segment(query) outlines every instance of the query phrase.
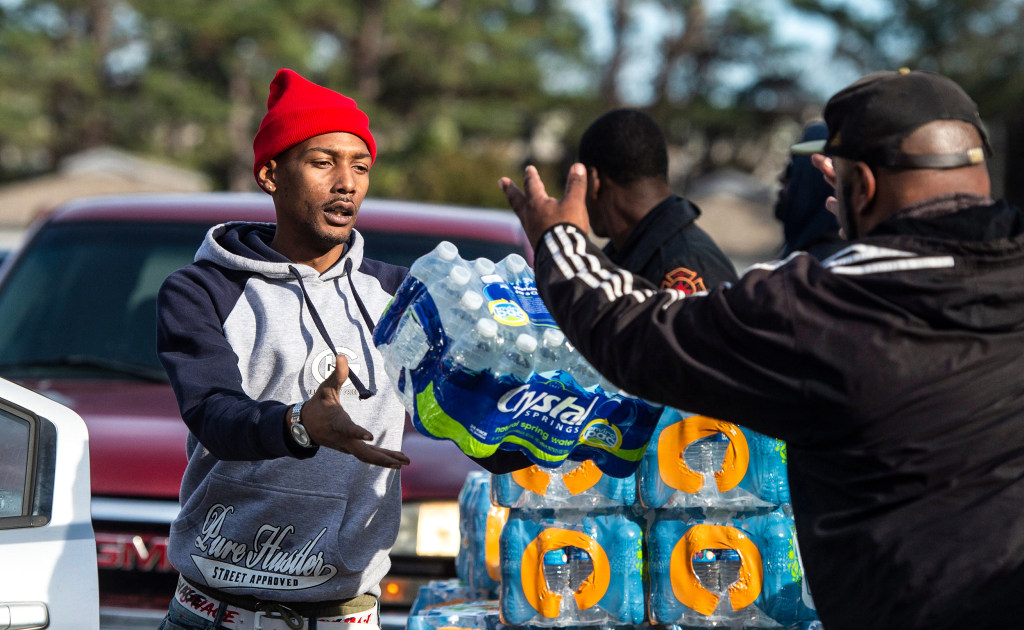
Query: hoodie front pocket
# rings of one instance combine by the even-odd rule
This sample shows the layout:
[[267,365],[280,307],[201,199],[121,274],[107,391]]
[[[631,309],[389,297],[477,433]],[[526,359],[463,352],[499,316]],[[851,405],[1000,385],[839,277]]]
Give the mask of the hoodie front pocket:
[[211,473],[201,499],[189,502],[188,509],[174,525],[173,561],[176,567],[190,567],[185,573],[192,576],[197,572],[205,584],[220,589],[257,589],[268,594],[317,588],[339,574],[338,559],[331,556],[332,541],[336,540],[338,523],[344,520],[347,502],[342,496],[319,493],[312,493],[258,484],[241,484],[236,480]]

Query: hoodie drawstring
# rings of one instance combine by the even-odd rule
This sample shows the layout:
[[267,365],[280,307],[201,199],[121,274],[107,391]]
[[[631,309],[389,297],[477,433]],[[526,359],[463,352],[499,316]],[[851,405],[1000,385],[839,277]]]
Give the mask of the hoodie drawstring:
[[352,279],[352,269],[353,263],[351,258],[345,259],[345,273],[352,291],[352,294],[363,318],[372,336],[375,328],[375,325],[364,304],[357,292]]
[[[337,351],[324,325],[305,288],[300,272],[294,266],[289,265],[288,269],[298,281],[303,298],[316,327],[324,340],[336,357]],[[353,295],[360,311],[371,333],[374,329],[374,325],[364,305],[356,292],[351,277],[351,259],[346,259],[345,271],[348,276]],[[360,380],[355,373],[350,371],[349,379],[355,387],[361,399],[368,399],[377,393],[376,388],[367,388]]]

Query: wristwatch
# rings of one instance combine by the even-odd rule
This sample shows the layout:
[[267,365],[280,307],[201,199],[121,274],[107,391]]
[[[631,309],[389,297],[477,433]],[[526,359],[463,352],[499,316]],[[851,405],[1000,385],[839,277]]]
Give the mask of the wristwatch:
[[304,401],[294,404],[291,410],[289,426],[289,433],[295,443],[302,447],[307,448],[314,446],[313,442],[304,426],[301,422],[301,411]]

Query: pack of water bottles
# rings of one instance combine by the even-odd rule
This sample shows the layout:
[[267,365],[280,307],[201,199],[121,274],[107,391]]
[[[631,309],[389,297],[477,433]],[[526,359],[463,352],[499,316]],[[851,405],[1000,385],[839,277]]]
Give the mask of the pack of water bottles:
[[482,600],[478,601],[460,601],[440,604],[420,609],[417,613],[409,616],[406,625],[406,630],[436,630],[454,628],[461,628],[479,630],[504,630],[500,624],[497,601],[491,600]]
[[[569,462],[553,470],[536,467],[499,476],[480,472],[469,474],[460,499],[462,550],[456,564],[463,585],[469,589],[482,583],[490,587],[494,578],[494,536],[498,537],[497,597],[501,623],[516,627],[604,628],[654,624],[670,628],[785,628],[789,630],[811,630],[817,621],[812,597],[803,574],[790,506],[787,502],[757,509],[765,500],[734,508],[665,506],[653,508],[629,501],[619,479],[606,486],[582,465]],[[691,465],[695,471],[711,476],[724,467],[727,456],[718,451]],[[637,488],[645,482],[643,467],[634,481]],[[695,443],[707,438],[700,430],[691,436]],[[775,450],[755,450],[750,458],[757,458]],[[681,460],[689,444],[679,444]]]
[[492,475],[483,471],[473,471],[468,474],[458,498],[460,521],[460,546],[456,558],[456,573],[461,581],[487,598],[497,598],[500,579],[500,535],[508,516],[508,508],[494,505],[491,500]]
[[818,618],[803,574],[790,505],[785,443],[727,422],[666,408],[637,473],[638,508],[643,509],[648,523],[649,615],[652,623],[689,628],[807,627]]
[[590,460],[582,462],[566,461],[558,469],[548,469],[534,466],[506,474],[494,475],[491,484],[491,500],[495,505],[507,508],[549,508],[555,506],[562,508],[586,509],[628,507],[635,503],[636,493],[636,475],[619,478],[605,474]]
[[441,606],[467,602],[496,601],[496,594],[471,586],[461,579],[457,577],[446,579],[435,579],[420,587],[413,603],[410,608],[409,615],[415,616],[427,610]]
[[643,525],[628,509],[590,513],[561,510],[552,512],[513,509],[501,534],[501,583],[499,600],[501,621],[513,626],[525,625],[543,627],[612,626],[642,624],[645,618],[645,599],[643,573]]
[[[626,503],[606,501],[603,508],[572,509],[551,495],[542,495],[546,502],[537,502],[530,508],[501,506],[492,500],[505,475],[470,472],[459,496],[461,541],[456,566],[459,582],[467,588],[492,588],[500,604],[501,620],[509,626],[633,626],[644,619],[642,564],[643,525]],[[552,486],[560,476],[578,470],[571,461],[552,471],[532,467],[532,475],[549,475]],[[429,593],[421,593],[421,597],[435,603],[440,587]],[[579,494],[600,493],[595,485]],[[592,464],[581,464],[598,471]]]
[[[421,433],[454,441],[469,455],[486,458],[499,449],[520,449],[536,464],[509,474],[470,473],[459,499],[461,544],[456,561],[459,584],[438,584],[420,595],[439,616],[415,621],[426,629],[446,618],[450,627],[620,627],[647,624],[683,629],[773,627],[809,630],[817,623],[813,602],[803,575],[789,500],[785,443],[716,419],[653,406],[614,389],[568,346],[537,295],[530,270],[521,258],[462,260],[451,245],[443,243],[430,255],[418,260],[375,331],[374,341],[385,355],[388,371]],[[475,594],[497,597],[496,610],[455,609]]]
[[445,241],[415,263],[376,327],[372,339],[384,356],[387,372],[420,432],[438,439],[451,439],[465,454],[485,460],[500,449],[521,451],[540,467],[556,468],[568,459],[579,461],[591,460],[606,474],[623,478],[635,472],[662,409],[621,391],[605,379],[565,340],[538,295],[531,268],[521,256],[512,253],[496,264],[485,258],[468,261],[461,258],[455,245]]
[[771,513],[714,524],[678,518],[679,512],[659,511],[648,531],[650,586],[650,615],[653,622],[663,624],[680,624],[686,627],[795,627],[817,619],[810,593],[803,578],[792,519],[780,510]]
[[706,517],[723,510],[743,514],[771,511],[789,502],[785,443],[739,426],[704,416],[685,414],[676,409],[666,408],[652,437],[651,445],[644,454],[638,473],[640,504],[646,508],[682,508],[690,510],[693,515]]

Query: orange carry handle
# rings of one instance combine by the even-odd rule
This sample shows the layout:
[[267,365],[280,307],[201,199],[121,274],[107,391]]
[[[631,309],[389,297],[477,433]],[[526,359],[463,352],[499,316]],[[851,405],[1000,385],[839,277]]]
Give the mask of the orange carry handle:
[[525,489],[542,496],[546,495],[548,486],[551,480],[550,475],[542,470],[535,464],[527,468],[518,470],[511,473],[513,481]]
[[702,473],[693,470],[684,461],[683,452],[688,445],[702,438],[721,432],[730,440],[721,469],[714,474],[719,491],[724,492],[736,487],[746,473],[749,465],[749,448],[745,437],[736,425],[704,416],[691,416],[669,426],[661,432],[658,442],[658,465],[661,478],[670,487],[691,494],[699,491],[704,486],[704,477]]
[[585,460],[578,467],[571,471],[564,474],[562,478],[565,485],[569,492],[574,496],[592,488],[601,480],[603,473],[592,460]]
[[557,528],[550,528],[542,531],[526,548],[522,556],[521,571],[522,586],[528,602],[546,618],[557,618],[560,613],[562,596],[548,589],[544,573],[543,556],[549,551],[571,546],[582,549],[589,554],[593,565],[593,570],[574,594],[578,609],[583,610],[596,605],[606,593],[610,582],[610,567],[606,553],[596,540],[585,533]]
[[[585,460],[577,468],[562,475],[563,482],[571,495],[575,496],[595,486],[602,477],[603,473],[592,460]],[[550,474],[536,465],[512,472],[512,479],[520,486],[534,493],[542,496],[546,495],[551,479]]]
[[485,565],[488,576],[496,582],[500,582],[500,534],[507,520],[510,509],[496,506],[491,506],[488,511],[486,522],[485,537]]
[[697,524],[688,530],[673,549],[670,560],[670,577],[673,594],[681,603],[703,615],[710,615],[716,610],[720,597],[706,588],[696,575],[692,562],[694,554],[705,549],[729,548],[737,552],[741,560],[738,578],[728,589],[730,602],[733,610],[739,610],[753,603],[761,593],[763,578],[763,566],[759,550],[746,534],[734,527],[719,525]]

